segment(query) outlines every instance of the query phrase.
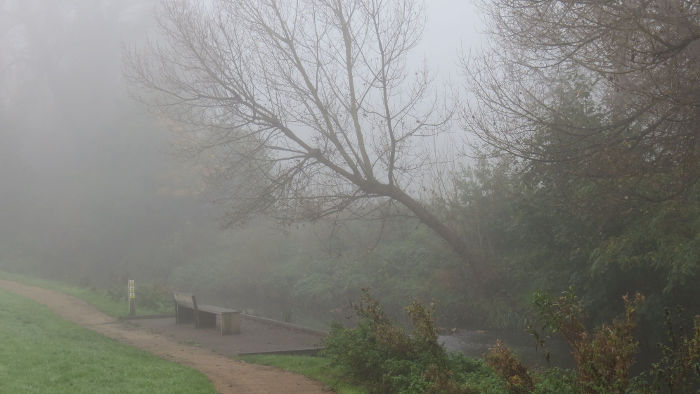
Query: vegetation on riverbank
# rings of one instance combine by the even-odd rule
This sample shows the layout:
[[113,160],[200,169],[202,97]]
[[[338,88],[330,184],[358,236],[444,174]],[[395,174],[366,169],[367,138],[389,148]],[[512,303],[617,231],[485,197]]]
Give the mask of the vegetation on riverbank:
[[[350,380],[372,392],[432,393],[566,393],[577,394],[622,392],[640,394],[655,392],[695,392],[700,380],[700,317],[696,316],[685,328],[677,324],[684,315],[674,316],[669,312],[666,321],[668,340],[658,344],[662,355],[643,371],[634,372],[632,368],[638,356],[638,341],[635,337],[636,313],[644,301],[644,296],[624,297],[625,314],[623,318],[593,328],[588,324],[581,300],[570,289],[557,298],[541,293],[536,294],[533,301],[542,324],[540,332],[534,331],[541,347],[545,345],[544,338],[560,333],[570,346],[576,365],[571,371],[554,368],[530,370],[519,361],[517,355],[499,341],[482,360],[470,359],[458,353],[448,354],[439,343],[432,309],[415,301],[405,309],[412,326],[410,331],[386,317],[381,304],[366,292],[355,306],[359,324],[351,328],[335,325],[326,339],[322,358],[315,361],[334,371],[343,371]],[[287,368],[281,360],[276,360],[278,367]],[[324,375],[323,369],[317,371]]]

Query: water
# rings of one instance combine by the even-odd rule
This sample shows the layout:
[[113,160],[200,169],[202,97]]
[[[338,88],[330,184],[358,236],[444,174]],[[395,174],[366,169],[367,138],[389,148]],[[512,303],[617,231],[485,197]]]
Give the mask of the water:
[[568,345],[562,339],[553,339],[546,342],[547,349],[550,353],[550,359],[547,363],[544,349],[536,349],[534,336],[521,331],[509,330],[498,331],[457,329],[452,334],[439,336],[439,340],[445,347],[448,352],[461,352],[470,357],[481,358],[500,340],[514,352],[527,368],[540,368],[549,367],[572,368],[573,362]]

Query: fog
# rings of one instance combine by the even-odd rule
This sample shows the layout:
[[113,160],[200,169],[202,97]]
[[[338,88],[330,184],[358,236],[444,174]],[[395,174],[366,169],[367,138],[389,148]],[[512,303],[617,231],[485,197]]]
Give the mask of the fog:
[[[0,0],[0,278],[27,282],[36,277],[90,289],[85,293],[128,306],[127,280],[135,280],[137,314],[172,312],[173,292],[193,293],[203,303],[327,331],[334,320],[350,327],[361,318],[370,323],[356,331],[339,329],[329,336],[360,332],[374,349],[385,345],[406,354],[433,354],[439,333],[449,348],[480,357],[500,339],[540,360],[529,344],[564,332],[581,371],[561,376],[563,383],[587,378],[589,365],[612,365],[624,384],[646,377],[690,376],[690,363],[674,358],[695,354],[700,323],[700,149],[698,127],[700,120],[700,19],[694,2],[565,2],[430,0],[383,1],[111,0]],[[498,346],[490,362],[513,361],[511,352]],[[409,369],[427,379],[439,363]],[[444,370],[431,378],[465,379],[467,374]],[[413,379],[395,379],[393,370],[379,380],[414,384]],[[696,339],[690,340],[682,329],[695,326]],[[560,364],[570,353],[560,341]],[[666,374],[665,364],[688,370]],[[375,352],[341,352],[375,358]],[[404,352],[404,343],[425,348]],[[352,341],[338,340],[335,346],[354,346]]]
[[151,30],[153,2],[31,1],[4,1],[2,5],[2,108],[2,196],[0,202],[3,261],[23,268],[39,266],[46,272],[64,277],[77,277],[94,273],[96,267],[116,274],[136,267],[153,258],[149,249],[165,239],[189,220],[199,219],[203,205],[194,195],[197,180],[190,169],[170,155],[168,131],[128,97],[121,73],[121,46],[137,44]]
[[[334,253],[323,223],[290,232],[257,221],[235,231],[221,228],[225,205],[213,204],[198,158],[182,155],[177,136],[163,120],[132,99],[122,73],[122,58],[125,48],[137,48],[157,36],[155,17],[156,1],[7,0],[0,2],[0,213],[0,267],[13,271],[36,274],[89,285],[114,286],[132,276],[144,281],[173,285],[174,278],[181,277],[180,286],[189,284],[187,272],[205,263],[215,270],[251,271],[251,282],[267,271],[267,265],[301,258],[323,258]],[[458,78],[458,49],[478,45],[478,18],[473,8],[461,1],[427,2],[425,38],[413,55],[416,62],[426,62],[442,82]],[[376,243],[376,232],[346,237],[344,243],[356,242],[361,250]],[[285,247],[269,248],[262,245],[285,243]],[[249,244],[254,250],[240,251]]]

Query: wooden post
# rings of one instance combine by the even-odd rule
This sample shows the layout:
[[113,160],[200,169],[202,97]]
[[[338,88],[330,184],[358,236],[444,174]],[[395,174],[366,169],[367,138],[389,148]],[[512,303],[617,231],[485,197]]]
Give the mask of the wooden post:
[[135,293],[134,280],[129,279],[131,280],[128,280],[128,287],[129,309],[129,315],[131,316],[135,315]]

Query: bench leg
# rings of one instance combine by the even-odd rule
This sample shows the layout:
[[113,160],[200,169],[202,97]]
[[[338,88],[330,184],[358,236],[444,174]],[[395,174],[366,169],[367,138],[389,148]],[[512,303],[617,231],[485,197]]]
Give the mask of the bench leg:
[[217,316],[217,321],[220,331],[221,335],[240,334],[240,314],[233,312],[225,312],[221,313]]
[[240,334],[240,314],[236,312],[225,312],[218,315],[217,321],[220,331],[221,335]]
[[219,326],[221,335],[229,335],[232,333],[231,330],[231,314],[229,313],[222,313],[218,315],[219,321]]

